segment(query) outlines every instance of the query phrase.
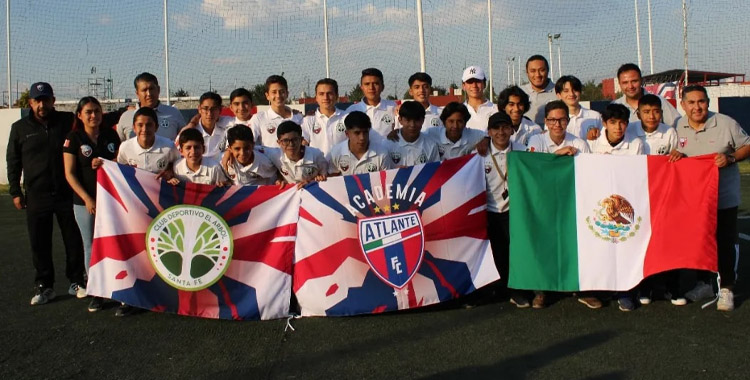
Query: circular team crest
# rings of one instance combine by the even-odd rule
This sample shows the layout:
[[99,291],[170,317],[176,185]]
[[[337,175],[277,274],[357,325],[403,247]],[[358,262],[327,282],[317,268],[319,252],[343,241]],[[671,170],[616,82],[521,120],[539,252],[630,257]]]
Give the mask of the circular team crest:
[[381,118],[381,122],[388,124],[393,124],[393,120],[394,121],[391,115],[390,114],[386,114]]
[[320,133],[322,129],[323,128],[316,124],[313,127],[313,131],[315,134],[319,134]]
[[427,158],[425,153],[423,152],[418,156],[417,161],[418,164],[422,164],[427,162]]
[[109,143],[107,146],[107,148],[110,153],[114,153],[115,151],[115,144],[113,143]]
[[437,118],[433,118],[430,123],[431,123],[431,125],[435,127],[439,126],[439,122]]
[[488,174],[492,171],[492,167],[490,163],[489,162],[485,162],[484,170],[486,174]]
[[168,165],[168,164],[167,160],[162,158],[157,161],[157,169],[160,170],[165,170]]
[[159,128],[168,128],[169,126],[170,125],[168,120],[166,119],[160,119],[159,122]]
[[390,152],[390,157],[394,164],[398,164],[401,160],[402,157],[400,153],[393,151],[395,152]]
[[80,149],[82,154],[86,157],[90,157],[93,151],[93,149],[88,145],[81,145]]
[[339,162],[339,167],[342,172],[347,172],[350,166],[349,160],[343,157],[342,157]]
[[596,237],[613,243],[624,242],[630,238],[634,237],[640,228],[642,217],[636,217],[635,211],[629,201],[620,195],[614,194],[596,203],[600,207],[594,210],[594,216],[590,216],[585,218],[588,227]]
[[336,131],[339,132],[345,132],[345,126],[343,122],[341,121],[339,121],[336,126]]
[[146,244],[149,258],[156,272],[166,283],[175,288],[187,291],[197,291],[210,287],[223,276],[231,260],[233,249],[233,240],[231,230],[223,218],[210,209],[192,205],[175,205],[161,212],[151,223],[146,233]]
[[367,171],[369,172],[373,172],[377,171],[377,167],[375,163],[369,162],[366,166]]
[[302,169],[303,176],[307,178],[307,177],[311,177],[314,175],[315,169],[314,167],[308,166],[304,166]]
[[272,125],[274,124],[270,124],[266,126],[266,129],[269,134],[273,134],[276,130],[276,126]]
[[660,145],[657,151],[657,155],[666,155],[670,153],[670,147],[666,145]]

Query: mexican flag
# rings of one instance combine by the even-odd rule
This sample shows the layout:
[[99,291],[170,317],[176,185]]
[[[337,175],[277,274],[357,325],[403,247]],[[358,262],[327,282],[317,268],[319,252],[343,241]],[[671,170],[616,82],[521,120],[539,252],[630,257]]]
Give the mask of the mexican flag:
[[718,171],[712,155],[684,159],[670,164],[666,156],[623,156],[580,154],[575,157],[525,152],[512,152],[509,156],[510,234],[511,238],[509,288],[560,291],[607,290],[630,290],[651,274],[681,268],[717,271],[717,255],[715,239],[718,183]]

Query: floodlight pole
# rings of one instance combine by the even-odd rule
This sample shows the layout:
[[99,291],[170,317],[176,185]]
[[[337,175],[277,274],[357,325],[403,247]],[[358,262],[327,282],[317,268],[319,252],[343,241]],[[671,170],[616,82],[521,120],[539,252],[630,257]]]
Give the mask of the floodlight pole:
[[556,37],[556,38],[558,42],[558,76],[561,77],[562,77],[563,73],[561,63],[561,44],[560,40],[561,36],[559,33]]
[[163,0],[164,14],[164,41],[165,63],[165,85],[167,96],[167,105],[171,105],[170,79],[169,72],[169,58],[168,35],[168,0]]
[[649,46],[650,68],[650,74],[654,74],[654,61],[653,46],[652,23],[652,19],[651,0],[647,0],[648,12],[648,22]]
[[640,38],[640,29],[638,9],[638,0],[634,0],[635,6],[635,13],[636,33],[637,51],[638,63],[640,69],[642,66],[641,43]]
[[688,40],[687,17],[687,9],[686,0],[682,0],[683,25],[683,32],[684,54],[684,65],[685,69],[684,76],[684,85],[687,86],[688,84]]
[[327,0],[323,0],[323,7],[324,33],[325,55],[326,74],[326,78],[330,78],[330,68],[329,53],[328,30],[327,4]]
[[417,0],[417,5],[418,27],[419,42],[420,64],[420,72],[426,72],[425,46],[424,41],[423,15],[422,10],[422,0]]
[[[553,62],[552,49],[552,38],[553,38],[551,33],[548,33],[548,40],[549,54],[549,58],[548,62]],[[550,78],[553,82],[554,80],[554,71],[552,66],[549,67],[549,72]]]
[[6,42],[7,64],[7,74],[8,102],[8,108],[12,108],[11,91],[11,54],[10,31],[10,0],[6,0]]
[[489,99],[492,103],[493,99],[493,74],[492,51],[492,15],[491,0],[487,0],[488,14],[488,39],[489,71],[489,79],[488,83],[489,95]]

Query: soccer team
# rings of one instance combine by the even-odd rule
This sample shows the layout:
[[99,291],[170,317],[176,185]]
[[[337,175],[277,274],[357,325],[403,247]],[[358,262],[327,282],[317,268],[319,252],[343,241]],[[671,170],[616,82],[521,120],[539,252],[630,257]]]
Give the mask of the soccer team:
[[[253,101],[250,91],[240,87],[229,94],[229,107],[236,117],[221,116],[223,103],[220,95],[209,91],[200,97],[197,116],[186,123],[178,109],[159,102],[159,81],[150,73],[141,73],[133,82],[139,102],[134,109],[104,114],[96,97],[83,97],[74,113],[56,112],[52,87],[43,81],[32,85],[29,93],[31,113],[11,126],[7,154],[9,188],[16,209],[26,208],[36,285],[31,305],[41,305],[55,298],[52,259],[52,217],[56,217],[61,228],[66,254],[66,275],[71,283],[68,293],[84,299],[87,269],[90,262],[96,209],[96,172],[104,158],[145,170],[174,185],[184,181],[212,185],[295,185],[299,188],[331,176],[359,174],[450,159],[478,151],[484,158],[487,194],[488,233],[501,279],[492,290],[520,308],[545,308],[547,293],[507,289],[509,254],[509,197],[507,187],[507,153],[514,150],[569,155],[582,153],[628,155],[668,155],[671,161],[703,154],[713,154],[720,173],[717,233],[720,284],[715,291],[716,276],[709,273],[692,274],[697,280],[686,293],[684,271],[674,271],[650,277],[632,291],[615,293],[587,292],[576,294],[577,300],[591,308],[601,308],[603,297],[614,299],[623,312],[650,303],[655,289],[664,289],[675,306],[718,295],[717,310],[729,311],[734,309],[733,293],[738,253],[737,211],[739,204],[739,172],[736,163],[750,156],[750,137],[728,116],[708,111],[709,98],[704,87],[693,85],[682,87],[681,105],[686,115],[682,117],[668,101],[645,91],[640,70],[635,64],[621,65],[616,75],[624,95],[607,106],[602,114],[581,106],[582,81],[573,76],[563,76],[554,82],[548,78],[549,64],[543,56],[535,55],[526,60],[527,86],[509,86],[499,93],[496,105],[485,97],[486,78],[482,68],[473,65],[463,70],[462,85],[467,101],[450,103],[441,109],[431,104],[432,78],[421,71],[408,78],[410,100],[399,105],[381,97],[385,85],[382,71],[371,67],[362,71],[359,85],[365,97],[345,110],[335,108],[339,95],[337,81],[327,78],[319,80],[314,88],[318,108],[313,115],[304,116],[286,105],[289,92],[285,78],[274,74],[265,81],[265,95],[271,107],[252,115]],[[93,297],[88,310],[101,310],[104,299]],[[123,303],[117,310],[118,317],[130,314],[134,309]]]

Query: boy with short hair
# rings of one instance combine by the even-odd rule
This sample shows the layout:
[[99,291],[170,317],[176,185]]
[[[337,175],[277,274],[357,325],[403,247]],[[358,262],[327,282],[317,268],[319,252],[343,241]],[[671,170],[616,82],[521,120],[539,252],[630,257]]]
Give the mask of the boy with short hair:
[[246,88],[237,88],[231,92],[229,97],[230,101],[229,107],[235,116],[234,119],[227,123],[227,129],[229,129],[236,125],[248,125],[252,116],[252,110],[254,106],[251,93]]
[[266,79],[265,86],[265,94],[266,98],[269,102],[270,108],[265,111],[256,113],[250,120],[249,126],[252,130],[258,144],[269,147],[279,148],[277,140],[277,129],[283,121],[292,121],[298,125],[302,123],[303,117],[301,113],[293,110],[285,104],[288,98],[288,86],[285,78],[278,75],[271,75]]
[[585,153],[591,153],[590,148],[586,141],[575,136],[567,132],[567,126],[569,121],[568,108],[564,102],[558,100],[547,103],[544,108],[546,133],[536,134],[530,137],[527,146],[527,150],[531,152],[553,153],[559,155],[569,155],[574,156],[580,152]]
[[[424,72],[418,72],[411,75],[408,79],[408,92],[414,101],[422,105],[425,111],[425,118],[422,126],[422,130],[425,131],[429,128],[442,126],[440,115],[441,109],[435,105],[431,104],[429,100],[432,92],[432,79],[430,75]],[[397,117],[396,125],[396,129],[400,129],[402,127]]]
[[344,120],[346,130],[347,140],[341,142],[334,146],[326,157],[329,163],[329,175],[346,175],[367,173],[391,169],[395,167],[391,159],[387,148],[383,144],[375,143],[370,140],[371,120],[364,112],[355,111],[348,114]]
[[254,151],[254,137],[251,129],[247,126],[242,124],[238,124],[227,131],[228,145],[228,151],[232,156],[227,169],[229,179],[236,185],[267,185],[272,184],[277,172],[277,170],[273,164],[264,154]]
[[352,105],[346,109],[347,114],[356,111],[364,112],[371,119],[371,126],[373,130],[383,137],[387,137],[390,132],[394,129],[395,123],[395,112],[396,104],[393,100],[383,99],[381,96],[384,89],[384,79],[383,74],[378,68],[368,68],[361,71],[360,88],[364,95],[361,101]]
[[538,125],[524,115],[528,110],[530,106],[530,102],[529,97],[524,90],[517,86],[509,86],[500,92],[497,99],[497,105],[498,111],[506,113],[510,118],[513,124],[514,133],[511,137],[512,141],[525,145],[528,143],[529,138],[533,135],[543,133],[543,129]]
[[606,108],[602,116],[604,124],[604,130],[597,139],[588,141],[592,153],[620,155],[637,155],[644,154],[643,142],[642,139],[632,134],[626,134],[629,116],[629,112],[626,107],[620,104],[610,103]]
[[[158,117],[156,112],[152,109],[148,107],[142,107],[134,112],[132,123],[135,136],[125,141],[121,144],[118,152],[117,161],[119,163],[142,169],[159,175],[157,177],[163,176],[170,171],[173,163],[181,157],[172,140],[156,134],[158,127]],[[167,177],[171,177],[170,173]]]
[[390,143],[391,147],[390,157],[394,164],[398,166],[412,166],[429,162],[435,162],[440,160],[440,155],[436,141],[425,133],[420,132],[422,128],[425,116],[425,110],[423,106],[416,102],[405,102],[400,106],[398,120],[402,128],[398,130],[398,140]]
[[441,160],[445,160],[459,157],[471,153],[479,142],[485,140],[485,133],[476,129],[466,128],[466,124],[471,116],[468,110],[464,104],[456,102],[451,102],[443,108],[440,118],[444,126],[432,127],[427,130],[427,134],[435,140]]
[[318,81],[315,86],[315,97],[318,107],[314,115],[305,116],[301,125],[303,138],[310,146],[318,149],[326,155],[334,145],[346,139],[344,120],[345,113],[335,107],[338,97],[338,83],[334,80],[329,78],[325,78]]
[[281,123],[276,130],[277,136],[277,145],[282,148],[264,148],[264,152],[283,177],[275,182],[280,185],[296,183],[298,189],[310,182],[315,181],[325,181],[328,170],[328,164],[323,154],[316,148],[302,145],[302,131],[300,125],[293,121],[288,120]]
[[221,186],[231,183],[226,177],[220,165],[215,161],[210,158],[203,156],[204,146],[204,137],[198,129],[187,129],[182,132],[179,137],[179,146],[180,152],[183,158],[177,161],[174,166],[175,177],[168,182],[175,185],[181,181],[201,184]]
[[213,92],[205,92],[199,99],[199,112],[200,118],[194,129],[200,132],[203,137],[204,145],[204,149],[203,157],[220,159],[226,148],[226,144],[227,122],[232,119],[226,118],[220,121],[220,116],[222,108],[222,101],[221,96]]
[[557,98],[565,103],[568,107],[570,120],[567,127],[568,132],[582,139],[586,140],[595,138],[595,132],[589,134],[589,130],[601,130],[602,126],[602,120],[601,116],[597,111],[591,110],[581,106],[580,101],[582,90],[582,84],[580,80],[574,76],[562,76],[557,81],[554,88]]
[[627,128],[627,132],[644,139],[644,153],[648,155],[668,155],[672,150],[677,149],[678,143],[677,133],[675,129],[668,125],[662,123],[662,105],[661,100],[658,96],[650,94],[646,94],[639,99],[637,113],[639,121],[630,123]]

